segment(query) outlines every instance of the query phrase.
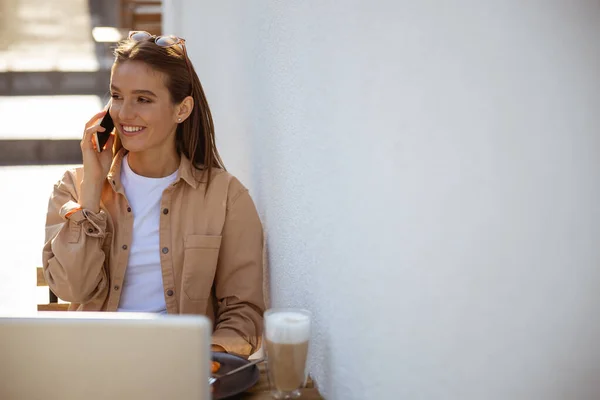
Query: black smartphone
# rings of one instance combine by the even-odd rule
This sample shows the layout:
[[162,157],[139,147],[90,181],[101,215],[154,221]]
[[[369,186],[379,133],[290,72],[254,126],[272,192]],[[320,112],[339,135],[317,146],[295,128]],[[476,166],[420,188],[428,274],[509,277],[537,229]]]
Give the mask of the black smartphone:
[[96,132],[95,135],[97,147],[97,152],[102,152],[106,143],[110,137],[110,135],[114,129],[114,123],[110,114],[109,109],[103,118],[100,124],[106,130],[102,132]]

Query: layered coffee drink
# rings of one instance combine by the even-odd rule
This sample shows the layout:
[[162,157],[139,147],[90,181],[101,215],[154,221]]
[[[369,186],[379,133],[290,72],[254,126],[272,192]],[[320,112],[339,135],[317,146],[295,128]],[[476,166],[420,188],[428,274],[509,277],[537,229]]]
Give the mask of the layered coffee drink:
[[306,368],[310,334],[310,315],[306,310],[270,310],[265,313],[265,339],[269,376],[275,398],[295,398],[300,394],[298,389],[304,386],[307,377]]

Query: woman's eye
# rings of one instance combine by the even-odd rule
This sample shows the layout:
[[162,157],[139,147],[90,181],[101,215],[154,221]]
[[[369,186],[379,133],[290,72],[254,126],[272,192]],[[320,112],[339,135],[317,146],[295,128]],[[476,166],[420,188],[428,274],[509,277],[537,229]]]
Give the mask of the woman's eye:
[[141,103],[149,103],[152,101],[148,99],[143,97],[139,97],[138,100]]
[[112,94],[111,97],[112,99],[117,100],[119,99],[119,95],[115,94]]

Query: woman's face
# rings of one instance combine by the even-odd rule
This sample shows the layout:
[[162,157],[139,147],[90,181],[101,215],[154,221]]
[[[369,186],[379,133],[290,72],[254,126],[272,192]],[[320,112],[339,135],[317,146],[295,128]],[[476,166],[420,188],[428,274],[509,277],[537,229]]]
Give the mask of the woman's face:
[[124,148],[133,153],[151,150],[163,151],[167,153],[172,152],[175,147],[175,133],[177,125],[177,118],[176,107],[172,103],[170,94],[165,84],[166,76],[162,73],[153,69],[143,62],[130,61],[113,65],[111,77],[111,92],[112,102],[110,110],[110,114],[114,121],[116,129]]

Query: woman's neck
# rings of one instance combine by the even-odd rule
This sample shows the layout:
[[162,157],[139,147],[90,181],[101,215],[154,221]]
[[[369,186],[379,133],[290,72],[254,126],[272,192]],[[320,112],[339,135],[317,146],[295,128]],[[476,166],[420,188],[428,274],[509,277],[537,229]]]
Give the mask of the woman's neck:
[[173,151],[170,155],[165,155],[163,151],[156,151],[148,150],[141,152],[129,152],[127,160],[130,168],[137,174],[145,177],[158,178],[169,176],[177,170],[180,164],[180,157],[174,148]]

